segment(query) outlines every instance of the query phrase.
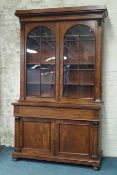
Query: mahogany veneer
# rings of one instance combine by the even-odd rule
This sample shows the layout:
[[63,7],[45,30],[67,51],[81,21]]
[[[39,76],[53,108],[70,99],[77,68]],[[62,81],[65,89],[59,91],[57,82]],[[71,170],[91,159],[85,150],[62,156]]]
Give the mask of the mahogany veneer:
[[107,10],[105,6],[90,6],[88,7],[74,7],[28,10],[16,10],[15,15],[19,17],[21,26],[21,52],[20,87],[20,97],[18,102],[14,103],[15,129],[15,148],[13,154],[13,159],[24,158],[28,158],[42,160],[62,162],[75,163],[89,165],[93,166],[96,170],[100,168],[101,153],[100,132],[101,118],[100,114],[102,105],[101,96],[101,71],[102,49],[103,23],[104,20],[107,15]]

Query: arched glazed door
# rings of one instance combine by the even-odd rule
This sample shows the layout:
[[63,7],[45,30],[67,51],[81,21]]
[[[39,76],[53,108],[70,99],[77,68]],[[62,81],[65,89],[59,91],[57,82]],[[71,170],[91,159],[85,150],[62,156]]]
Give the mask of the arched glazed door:
[[57,50],[56,48],[57,46],[56,42],[57,38],[57,34],[56,36],[57,29],[56,25],[51,26],[47,26],[43,24],[39,26],[37,25],[36,25],[32,28],[31,28],[27,34],[26,49],[26,88],[25,86],[26,92],[26,97],[29,98],[34,98],[38,99],[45,98],[56,98],[56,92],[57,88],[56,83],[57,79],[56,78],[57,72],[56,74],[57,64],[56,58],[57,56]]
[[69,100],[73,99],[77,101],[78,100],[89,100],[94,99],[95,93],[95,56],[96,52],[95,43],[96,42],[95,35],[93,31],[90,27],[86,25],[81,23],[73,25],[69,23],[63,26],[63,31],[61,35],[63,36],[63,49],[61,52],[61,68],[62,66],[61,74],[63,74],[61,81],[62,90],[61,91],[61,98],[64,99]]

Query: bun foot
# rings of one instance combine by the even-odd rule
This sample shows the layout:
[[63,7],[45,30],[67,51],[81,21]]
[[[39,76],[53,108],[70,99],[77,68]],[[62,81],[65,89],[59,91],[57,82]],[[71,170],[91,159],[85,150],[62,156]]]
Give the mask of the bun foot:
[[94,166],[93,165],[93,169],[97,171],[101,168],[100,167]]
[[12,158],[12,161],[17,161],[19,159],[15,158]]

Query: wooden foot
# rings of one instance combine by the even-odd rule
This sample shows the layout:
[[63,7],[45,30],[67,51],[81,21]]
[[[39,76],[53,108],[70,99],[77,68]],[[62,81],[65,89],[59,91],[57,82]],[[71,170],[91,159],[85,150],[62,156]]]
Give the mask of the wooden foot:
[[94,166],[93,165],[93,169],[97,171],[101,168],[100,167]]
[[12,158],[13,161],[17,161],[19,159],[15,158]]

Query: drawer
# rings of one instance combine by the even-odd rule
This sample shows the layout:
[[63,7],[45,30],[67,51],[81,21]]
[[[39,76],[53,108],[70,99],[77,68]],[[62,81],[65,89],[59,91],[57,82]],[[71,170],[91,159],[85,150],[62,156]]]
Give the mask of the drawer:
[[19,116],[24,117],[22,116],[31,117],[48,118],[62,119],[66,119],[81,120],[94,120],[92,119],[97,120],[99,119],[99,110],[83,109],[73,109],[61,108],[45,107],[36,107],[32,106],[34,107],[26,106],[15,106],[16,110],[15,108],[15,116]]

